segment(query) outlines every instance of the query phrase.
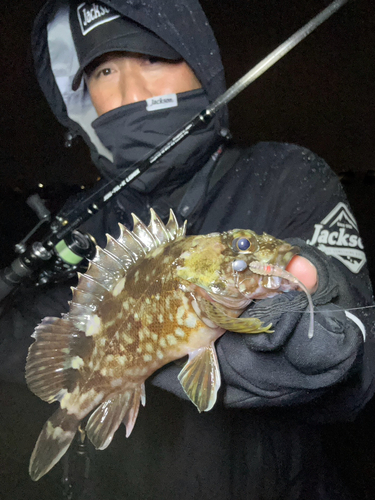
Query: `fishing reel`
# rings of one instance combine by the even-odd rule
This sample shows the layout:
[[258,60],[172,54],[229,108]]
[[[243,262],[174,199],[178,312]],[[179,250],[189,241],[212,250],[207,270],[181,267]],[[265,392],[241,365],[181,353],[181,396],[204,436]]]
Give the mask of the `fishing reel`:
[[95,254],[95,242],[91,235],[74,230],[50,249],[48,244],[43,244],[40,242],[34,242],[27,248],[23,245],[17,245],[19,256],[6,268],[0,272],[0,301],[20,284],[25,281],[31,281],[38,286],[65,281],[75,276],[76,272],[85,269],[87,264],[87,259],[92,259]]
[[65,281],[75,276],[76,272],[85,270],[87,266],[87,260],[94,257],[96,244],[93,237],[76,229],[66,231],[63,238],[56,238],[55,234],[64,224],[64,218],[57,217],[50,226],[49,235],[40,241],[31,242],[40,227],[51,220],[51,214],[38,195],[32,195],[27,201],[28,205],[32,208],[39,218],[38,224],[28,233],[24,239],[15,246],[15,252],[20,255],[7,267],[0,272],[0,301],[4,298],[23,282],[32,282],[37,286]]
[[[75,276],[78,271],[82,271],[86,269],[88,260],[94,257],[96,250],[96,243],[94,239],[90,234],[82,232],[78,230],[74,230],[60,241],[48,252],[50,256],[48,264],[38,274],[37,285],[44,285],[51,282],[55,283],[67,280]],[[33,245],[31,249],[39,254],[40,250],[40,245]]]

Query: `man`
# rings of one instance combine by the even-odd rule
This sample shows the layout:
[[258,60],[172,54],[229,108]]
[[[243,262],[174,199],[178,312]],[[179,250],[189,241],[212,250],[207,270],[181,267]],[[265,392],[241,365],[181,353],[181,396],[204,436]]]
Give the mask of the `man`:
[[[177,379],[179,366],[169,366],[157,373],[147,387],[147,406],[141,411],[132,435],[127,441],[119,430],[108,450],[94,454],[91,475],[92,498],[167,499],[297,499],[332,500],[345,498],[323,457],[317,423],[352,417],[373,395],[374,375],[371,365],[372,337],[369,329],[374,316],[370,310],[351,312],[347,309],[372,303],[371,289],[364,264],[365,260],[354,219],[337,179],[322,160],[309,151],[290,144],[262,143],[241,151],[228,140],[226,110],[221,111],[204,131],[191,135],[84,225],[103,246],[106,232],[116,235],[119,221],[131,227],[130,212],[147,221],[150,206],[164,219],[171,206],[180,220],[187,218],[189,234],[202,234],[242,227],[288,239],[301,247],[301,256],[292,261],[289,268],[312,291],[316,309],[314,339],[307,338],[308,316],[302,313],[300,294],[287,294],[255,304],[250,313],[274,323],[275,333],[250,338],[228,332],[216,344],[224,383],[217,405],[208,414],[199,414],[185,397]],[[33,34],[33,47],[38,79],[56,117],[73,132],[81,134],[89,145],[93,159],[106,180],[127,170],[224,91],[223,71],[216,42],[197,0],[112,1],[81,3],[50,0],[37,18]],[[69,290],[55,290],[56,307],[46,295],[20,302],[13,312],[14,335],[27,334],[44,315],[58,315]]]

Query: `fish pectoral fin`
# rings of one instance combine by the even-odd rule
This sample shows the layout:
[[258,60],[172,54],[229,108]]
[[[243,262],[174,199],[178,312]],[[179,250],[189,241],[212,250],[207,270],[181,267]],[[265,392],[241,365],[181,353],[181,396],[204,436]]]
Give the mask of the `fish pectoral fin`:
[[213,322],[226,330],[239,333],[257,334],[258,333],[271,333],[274,331],[270,329],[272,324],[263,327],[263,322],[256,318],[235,318],[226,314],[225,310],[217,306],[213,303],[203,298],[204,306],[204,310],[208,318]]
[[129,437],[135,423],[138,413],[140,401],[144,396],[144,391],[140,385],[135,389],[127,391],[121,394],[117,394],[103,402],[92,414],[89,419],[86,428],[87,436],[96,448],[102,450],[108,447],[112,440],[114,434],[122,421],[126,427],[126,436]]
[[51,469],[60,459],[63,456],[70,445],[78,429],[79,421],[74,414],[68,414],[66,409],[58,409],[46,422],[39,436],[31,456],[29,469],[29,473],[32,480],[37,481]]
[[200,412],[210,410],[216,402],[217,392],[221,384],[220,372],[214,344],[213,343],[208,347],[203,347],[189,353],[188,361],[180,372],[178,378],[185,392],[189,398],[196,406]]

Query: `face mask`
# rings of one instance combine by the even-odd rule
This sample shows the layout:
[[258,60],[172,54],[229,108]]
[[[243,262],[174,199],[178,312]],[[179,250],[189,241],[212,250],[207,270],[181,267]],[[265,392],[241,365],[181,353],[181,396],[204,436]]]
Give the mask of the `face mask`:
[[[120,107],[106,113],[94,121],[92,125],[101,141],[112,152],[114,160],[113,165],[104,172],[107,176],[114,178],[121,173],[130,172],[134,169],[134,164],[154,152],[160,144],[172,137],[176,131],[209,105],[208,99],[203,89],[199,89],[180,94],[153,98]],[[150,192],[161,183],[171,185],[175,183],[179,184],[193,176],[196,171],[207,161],[223,139],[215,132],[214,119],[207,128],[197,131],[189,136],[165,155],[147,171],[134,181],[131,186],[141,192]],[[175,106],[157,109],[163,98],[168,103]]]

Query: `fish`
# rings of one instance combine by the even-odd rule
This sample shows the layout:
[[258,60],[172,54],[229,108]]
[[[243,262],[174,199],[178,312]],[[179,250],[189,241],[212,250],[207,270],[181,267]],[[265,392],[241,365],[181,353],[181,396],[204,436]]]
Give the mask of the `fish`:
[[120,236],[116,239],[108,234],[105,248],[98,247],[85,273],[78,273],[78,284],[73,289],[68,312],[59,317],[45,317],[35,329],[26,362],[26,381],[29,388],[36,396],[49,403],[59,402],[60,406],[44,425],[31,455],[29,471],[32,480],[37,481],[57,463],[68,449],[82,421],[87,420],[85,429],[88,438],[99,451],[107,448],[120,424],[124,422],[127,438],[134,428],[140,405],[145,405],[145,382],[155,371],[171,362],[186,358],[178,377],[187,396],[201,413],[214,407],[221,382],[220,370],[214,342],[227,331],[249,334],[272,333],[271,324],[265,325],[257,318],[239,317],[252,301],[296,289],[297,285],[280,277],[258,272],[255,263],[283,270],[300,249],[265,233],[259,235],[248,229],[235,229],[226,232],[186,236],[186,222],[180,226],[172,210],[166,225],[151,208],[148,226],[133,214],[133,231],[120,224]]

